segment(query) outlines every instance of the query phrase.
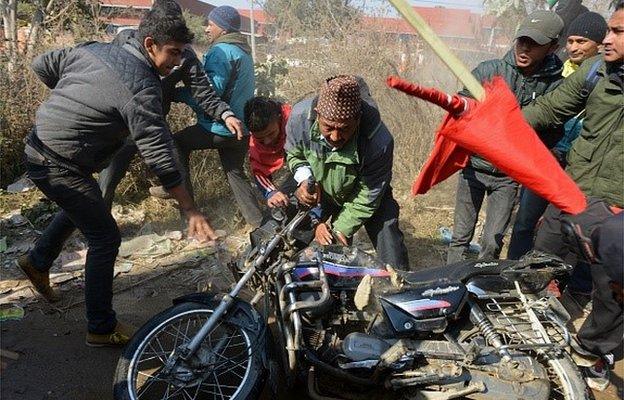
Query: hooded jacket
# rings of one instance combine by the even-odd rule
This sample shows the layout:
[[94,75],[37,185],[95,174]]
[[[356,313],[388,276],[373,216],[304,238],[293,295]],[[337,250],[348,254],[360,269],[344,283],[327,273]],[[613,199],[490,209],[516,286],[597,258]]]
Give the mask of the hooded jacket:
[[[224,101],[228,103],[232,111],[238,119],[244,120],[244,104],[253,97],[255,88],[254,68],[251,56],[251,50],[244,35],[239,32],[224,34],[215,41],[204,56],[203,62],[205,71],[208,76],[217,95]],[[178,94],[177,100],[185,102],[196,112],[198,123],[207,131],[222,136],[234,136],[222,122],[213,119],[206,115],[188,90],[181,90]]]
[[[553,53],[547,56],[539,69],[529,76],[524,76],[516,65],[514,52],[512,48],[503,58],[486,61],[479,64],[472,72],[478,81],[483,83],[489,81],[495,76],[501,76],[515,95],[521,107],[528,105],[538,97],[555,89],[563,79],[561,74],[563,69],[562,62]],[[563,135],[563,129],[556,128],[548,130],[538,130],[538,134],[547,147],[552,148]],[[473,155],[470,160],[469,165],[478,170],[489,173],[502,174],[491,163],[477,155]],[[459,93],[465,96],[473,97],[465,88]]]
[[121,147],[128,135],[132,137],[145,161],[167,189],[182,183],[182,177],[174,159],[172,136],[163,115],[161,82],[157,71],[142,46],[133,39],[122,46],[105,43],[92,42],[74,47],[51,51],[35,58],[31,67],[37,75],[51,90],[50,95],[36,112],[35,128],[28,143],[31,148],[60,165],[66,165],[85,174],[91,174],[105,167],[116,150]]

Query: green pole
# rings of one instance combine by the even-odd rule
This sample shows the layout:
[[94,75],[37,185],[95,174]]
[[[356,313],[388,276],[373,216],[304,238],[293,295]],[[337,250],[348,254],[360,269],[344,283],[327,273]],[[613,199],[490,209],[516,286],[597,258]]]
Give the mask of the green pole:
[[[485,96],[485,92],[480,82],[475,79],[471,72],[464,64],[461,60],[456,57],[448,47],[428,25],[424,19],[408,4],[406,0],[389,0],[390,2],[404,18],[419,34],[444,63],[448,66],[451,71],[462,83],[476,100],[483,100]],[[456,23],[463,23],[461,20]]]

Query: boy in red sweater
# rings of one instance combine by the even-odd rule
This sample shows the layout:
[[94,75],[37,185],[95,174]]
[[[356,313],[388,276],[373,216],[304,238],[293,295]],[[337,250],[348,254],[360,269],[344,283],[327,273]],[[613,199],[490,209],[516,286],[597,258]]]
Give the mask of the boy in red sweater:
[[291,111],[291,106],[281,102],[263,97],[256,97],[246,102],[244,110],[244,121],[251,134],[249,140],[249,156],[252,173],[258,187],[267,201],[267,205],[272,208],[288,205],[290,195],[296,188],[296,183],[290,174],[284,183],[278,188],[274,182],[274,174],[283,167],[285,154],[284,147],[286,136],[285,128]]

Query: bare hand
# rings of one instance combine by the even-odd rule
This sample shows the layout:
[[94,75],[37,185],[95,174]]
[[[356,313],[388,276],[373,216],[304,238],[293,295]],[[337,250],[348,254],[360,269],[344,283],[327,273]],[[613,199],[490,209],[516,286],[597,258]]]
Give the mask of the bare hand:
[[315,241],[322,245],[328,245],[333,242],[334,238],[329,227],[326,223],[319,223],[315,229]]
[[216,240],[218,236],[209,224],[206,218],[199,211],[195,209],[187,212],[186,214],[188,219],[188,238],[195,238],[200,241],[211,241]]
[[315,193],[311,194],[307,191],[308,181],[302,182],[299,186],[295,192],[295,196],[299,202],[309,207],[315,206],[319,203],[320,199],[320,185],[316,182],[315,189]]
[[287,196],[283,193],[281,191],[277,191],[268,199],[267,204],[270,208],[284,207],[288,206],[289,202],[289,200]]
[[242,140],[243,138],[244,132],[243,128],[242,123],[239,119],[233,116],[230,116],[226,118],[224,122],[229,131],[237,137],[237,140]]
[[334,238],[336,238],[339,244],[346,246],[348,246],[348,242],[346,237],[341,232],[335,231],[333,233]]

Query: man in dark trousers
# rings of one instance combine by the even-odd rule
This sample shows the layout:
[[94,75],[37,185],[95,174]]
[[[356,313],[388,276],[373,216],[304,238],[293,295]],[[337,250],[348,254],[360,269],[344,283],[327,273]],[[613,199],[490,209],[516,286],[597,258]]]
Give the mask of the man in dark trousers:
[[136,38],[121,46],[106,43],[90,42],[75,47],[52,51],[35,58],[31,68],[51,90],[49,98],[38,108],[34,131],[28,136],[25,151],[28,176],[47,197],[57,203],[62,210],[45,230],[30,253],[18,259],[18,265],[43,297],[51,303],[60,297],[50,287],[49,270],[61,251],[65,241],[77,227],[85,237],[89,246],[85,266],[85,291],[88,328],[86,344],[90,346],[124,345],[133,334],[133,328],[118,321],[112,307],[113,268],[121,240],[119,229],[92,175],[103,168],[128,135],[132,137],[146,163],[175,198],[188,219],[188,234],[203,240],[217,237],[208,222],[195,206],[183,184],[183,178],[174,158],[172,137],[163,115],[160,75],[165,77],[179,64],[185,47],[193,37],[182,18],[151,9],[140,23]]
[[[487,211],[481,241],[480,258],[490,259],[499,257],[503,243],[503,238],[509,224],[518,188],[517,183],[496,168],[488,161],[476,155],[472,155],[468,164],[459,174],[452,238],[448,249],[447,264],[462,261],[473,237],[480,210],[487,193]],[[520,106],[524,107],[540,96],[556,88],[562,79],[562,63],[554,54],[563,25],[561,20],[554,12],[539,10],[532,13],[525,18],[517,31],[513,48],[502,58],[483,62],[473,70],[473,74],[481,82],[489,81],[495,76],[501,76],[515,95]],[[542,137],[550,148],[556,143],[558,138]],[[469,96],[469,92],[465,91],[461,93]]]
[[[168,115],[177,84],[181,82],[189,89],[191,94],[206,115],[213,120],[222,121],[232,134],[238,137],[242,137],[243,133],[242,123],[234,114],[227,103],[221,100],[212,87],[201,63],[190,45],[187,45],[183,51],[180,66],[171,73],[161,79],[163,95],[163,114]],[[125,175],[131,163],[139,150],[130,136],[123,147],[119,149],[111,161],[110,165],[100,172],[98,180],[103,196],[107,203],[112,204],[116,188]],[[168,15],[182,17],[182,11],[179,5],[173,0],[156,0],[151,9],[158,9]],[[137,32],[135,29],[125,29],[116,36],[112,43],[121,46],[127,43],[135,37]],[[167,197],[171,196],[167,193]]]
[[[579,137],[573,143],[568,154],[566,171],[586,195],[600,199],[615,209],[624,208],[624,109],[623,105],[624,93],[624,1],[620,1],[608,22],[608,31],[603,41],[603,53],[585,61],[578,70],[564,81],[559,87],[523,109],[524,116],[529,124],[538,130],[554,126],[560,126],[584,109],[585,116]],[[555,207],[549,204],[536,235],[534,249],[557,255],[569,262],[575,264],[574,257],[570,257],[569,251],[562,238],[561,231],[561,212]],[[592,288],[587,264],[580,263],[569,281],[568,289],[584,302],[589,298]],[[591,92],[587,93],[588,78],[595,80]]]

